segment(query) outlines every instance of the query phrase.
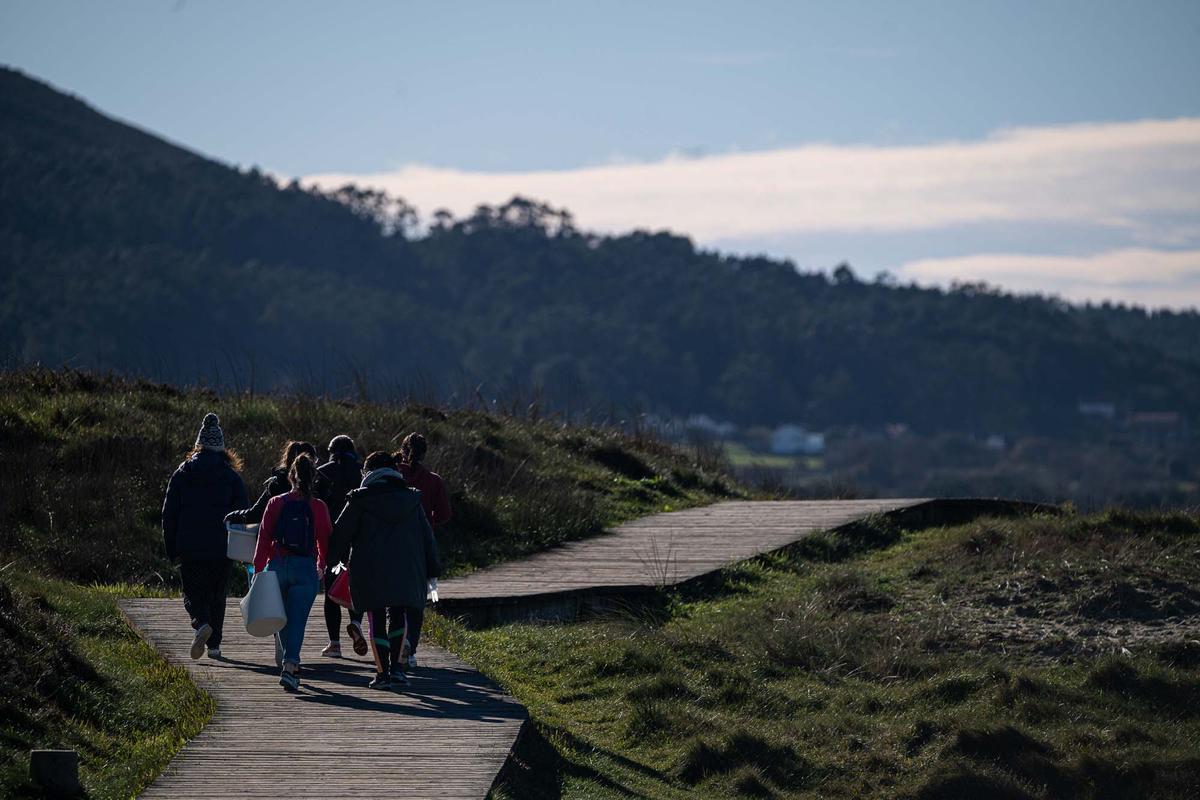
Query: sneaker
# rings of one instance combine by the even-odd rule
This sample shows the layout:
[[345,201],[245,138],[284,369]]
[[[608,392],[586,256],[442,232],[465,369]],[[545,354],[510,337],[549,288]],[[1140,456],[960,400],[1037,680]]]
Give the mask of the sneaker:
[[274,635],[275,649],[275,661],[277,668],[283,668],[284,648],[281,640],[278,634]]
[[208,624],[202,624],[195,632],[192,644],[190,650],[190,657],[194,660],[199,659],[204,653],[206,643],[212,634],[212,627]]
[[353,643],[353,649],[356,654],[360,656],[365,656],[368,651],[368,643],[362,632],[361,625],[355,622],[351,622],[347,627],[347,633],[350,637]]
[[407,661],[407,665],[408,669],[413,669],[417,667],[417,660],[415,655],[409,655]]
[[211,659],[218,660],[222,658],[222,655],[219,647],[207,647],[207,656]]
[[342,658],[342,653],[339,641],[330,641],[321,652],[321,656],[332,658]]
[[396,690],[400,690],[407,689],[410,685],[407,676],[402,672],[396,672],[392,674],[391,683],[391,689]]
[[300,682],[297,672],[285,670],[282,671],[279,682],[287,692],[295,692],[299,690]]
[[378,673],[375,677],[368,685],[369,688],[379,690],[391,690],[393,686],[393,678],[385,673]]

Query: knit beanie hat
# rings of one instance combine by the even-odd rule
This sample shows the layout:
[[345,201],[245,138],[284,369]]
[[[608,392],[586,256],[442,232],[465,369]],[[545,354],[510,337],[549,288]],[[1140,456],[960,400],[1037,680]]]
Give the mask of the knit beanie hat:
[[196,442],[196,447],[202,447],[206,449],[219,451],[224,450],[224,435],[219,423],[219,418],[215,413],[209,412],[204,417]]

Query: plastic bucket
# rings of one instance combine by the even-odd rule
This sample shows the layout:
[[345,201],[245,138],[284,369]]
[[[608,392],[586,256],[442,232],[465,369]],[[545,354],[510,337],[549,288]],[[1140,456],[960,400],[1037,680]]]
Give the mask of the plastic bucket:
[[247,594],[240,602],[240,608],[247,632],[252,636],[265,637],[279,632],[286,625],[287,619],[277,574],[269,571],[255,573],[250,589]]
[[227,523],[227,557],[232,560],[247,563],[253,563],[257,543],[259,524],[245,525]]

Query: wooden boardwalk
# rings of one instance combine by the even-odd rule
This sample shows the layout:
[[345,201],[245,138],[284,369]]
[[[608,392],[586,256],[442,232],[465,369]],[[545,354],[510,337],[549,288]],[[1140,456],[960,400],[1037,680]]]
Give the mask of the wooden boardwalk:
[[1059,509],[1038,504],[998,499],[912,499],[795,501],[730,501],[688,510],[658,514],[626,523],[603,535],[566,544],[535,555],[441,582],[439,612],[476,627],[525,620],[568,620],[586,614],[630,607],[660,588],[694,581],[734,563],[787,547],[810,533],[835,528],[871,515],[886,514],[905,526],[918,527],[933,524],[958,524],[982,515],[1008,516],[1035,513],[1058,513]]
[[419,655],[421,666],[412,674],[410,687],[402,692],[383,692],[366,688],[374,669],[368,657],[356,658],[343,634],[343,645],[350,656],[340,660],[320,658],[319,651],[327,641],[319,596],[308,624],[303,651],[302,687],[298,695],[287,694],[277,683],[273,641],[246,635],[235,600],[230,601],[222,650],[227,661],[188,658],[191,632],[180,600],[123,600],[120,606],[134,627],[171,662],[185,666],[197,684],[215,698],[216,712],[206,728],[184,748],[142,796],[149,798],[374,798],[484,798],[507,759],[527,715],[524,708],[447,651],[423,643]]
[[601,536],[573,542],[529,557],[440,582],[440,612],[479,625],[534,618],[567,619],[590,610],[601,610],[617,599],[692,580],[734,563],[782,548],[810,533],[833,528],[873,514],[913,511],[942,502],[919,499],[891,499],[883,500],[779,501],[731,501],[682,511],[659,514],[629,522]]

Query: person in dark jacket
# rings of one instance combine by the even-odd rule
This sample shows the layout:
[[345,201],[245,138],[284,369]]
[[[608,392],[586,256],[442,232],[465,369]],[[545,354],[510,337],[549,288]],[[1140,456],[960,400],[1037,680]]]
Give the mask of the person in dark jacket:
[[[346,503],[347,494],[360,486],[362,465],[359,460],[352,437],[342,434],[334,437],[328,445],[330,460],[319,467],[318,471],[322,479],[317,488],[318,497],[325,502],[333,519],[337,519]],[[329,599],[327,593],[336,578],[332,570],[335,564],[327,564],[323,578],[326,595],[324,601],[324,616],[330,641],[322,651],[323,656],[336,658],[342,655],[340,642],[341,606]],[[362,612],[351,609],[347,631],[357,655],[367,655],[368,644],[361,628]]]
[[292,488],[288,478],[291,467],[298,456],[307,453],[315,462],[317,458],[316,448],[313,444],[303,441],[289,441],[284,445],[279,461],[263,484],[264,488],[262,493],[252,506],[233,511],[226,517],[226,521],[242,524],[261,524],[267,504],[273,497],[288,493]]
[[241,465],[236,454],[225,449],[223,432],[216,413],[208,413],[204,418],[192,453],[176,470],[169,481],[162,511],[161,521],[167,555],[173,560],[179,559],[184,602],[194,633],[190,654],[193,659],[199,658],[207,647],[209,657],[219,659],[231,566],[226,554],[227,537],[224,518],[230,510],[245,506],[248,501],[246,489],[237,471]]
[[394,458],[384,451],[369,455],[364,465],[362,487],[350,493],[345,507],[335,523],[328,563],[348,562],[351,598],[355,608],[367,612],[377,676],[369,683],[372,688],[387,689],[408,684],[401,667],[404,656],[404,609],[424,602],[428,574],[441,572],[431,528],[421,507],[419,492],[410,488],[397,470]]
[[[447,488],[442,477],[426,468],[423,463],[427,450],[427,441],[421,433],[413,432],[405,437],[397,454],[398,468],[410,486],[420,492],[422,507],[431,526],[435,531],[449,521],[452,515]],[[416,653],[423,625],[424,607],[423,603],[407,609],[407,639],[409,650],[406,667],[410,669],[417,667]],[[432,588],[436,588],[436,580],[440,574],[430,574]]]

